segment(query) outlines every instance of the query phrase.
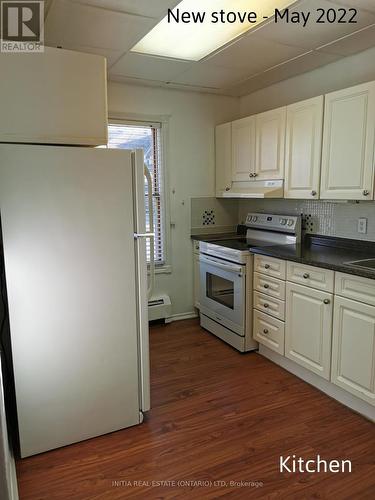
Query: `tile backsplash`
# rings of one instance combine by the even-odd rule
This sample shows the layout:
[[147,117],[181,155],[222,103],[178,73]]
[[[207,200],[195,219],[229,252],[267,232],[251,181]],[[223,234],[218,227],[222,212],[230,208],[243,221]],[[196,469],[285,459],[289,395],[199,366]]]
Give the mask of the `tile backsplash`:
[[[281,214],[298,215],[302,214],[303,228],[305,232],[317,234],[370,241],[375,241],[375,202],[340,202],[313,200],[282,200],[274,199],[272,200],[239,200],[239,221],[243,222],[248,212],[267,212]],[[357,228],[358,218],[367,218],[368,222],[368,227],[367,234],[362,234],[357,232]]]
[[[211,197],[191,198],[191,233],[221,232],[232,231],[238,223],[244,223],[248,212],[259,212],[295,215],[302,215],[304,232],[369,241],[375,241],[375,202],[358,202],[346,201],[341,202],[314,200],[282,200],[278,199],[260,200],[242,200],[218,199]],[[368,223],[367,234],[358,233],[357,226],[359,218],[366,218]]]
[[227,200],[217,199],[212,197],[191,198],[191,234],[227,232],[234,231],[238,222],[238,200]]

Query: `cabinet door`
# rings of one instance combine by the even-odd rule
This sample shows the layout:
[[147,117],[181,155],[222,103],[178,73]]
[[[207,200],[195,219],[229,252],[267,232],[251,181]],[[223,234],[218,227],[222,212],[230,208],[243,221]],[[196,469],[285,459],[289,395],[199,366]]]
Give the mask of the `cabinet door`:
[[251,116],[232,122],[232,181],[250,181],[250,174],[254,173],[255,155],[255,117]]
[[226,123],[217,126],[215,130],[215,154],[216,182],[216,186],[215,188],[217,197],[222,197],[223,191],[230,191],[232,180],[232,123]]
[[1,76],[0,81],[0,142],[31,143],[41,144],[88,145],[92,146],[106,144],[108,140],[107,132],[108,126],[106,61],[104,57],[67,50],[45,47],[44,53],[26,54],[17,53],[17,58],[9,54],[0,53]]
[[373,162],[375,138],[375,81],[326,95],[323,143],[321,191],[321,198],[328,199],[373,199]]
[[256,115],[256,155],[255,168],[256,180],[261,180],[284,179],[285,149],[286,117],[286,107],[280,108]]
[[324,96],[318,96],[318,97],[297,103],[287,107],[286,151],[285,158],[285,198],[310,199],[318,199],[320,188],[320,176],[321,154],[323,127],[323,110]]
[[331,345],[332,333],[332,315],[333,311],[331,294],[288,282],[286,289],[286,310],[285,333],[285,356],[309,370],[329,380],[330,376]]
[[348,299],[335,296],[335,302],[333,332],[332,365],[332,382],[358,397],[375,406],[375,307]]
[[200,293],[200,271],[199,254],[194,253],[193,257],[193,261],[194,283],[193,282],[194,289],[194,296],[193,300],[194,302],[194,306],[199,309],[200,307],[199,301]]

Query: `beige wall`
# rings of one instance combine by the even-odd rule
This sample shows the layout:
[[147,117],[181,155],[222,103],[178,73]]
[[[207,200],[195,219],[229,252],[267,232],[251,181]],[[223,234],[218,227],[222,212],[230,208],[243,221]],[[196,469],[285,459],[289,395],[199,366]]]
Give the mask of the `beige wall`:
[[[108,91],[109,103],[109,114],[122,113],[152,118],[156,115],[169,115],[169,135],[167,147],[167,158],[169,193],[171,204],[172,217],[175,224],[171,229],[170,241],[172,273],[157,275],[156,282],[156,290],[171,295],[173,314],[185,314],[193,311],[193,287],[192,250],[190,236],[190,197],[214,196],[214,125],[234,119],[239,115],[239,99],[235,98],[170,90],[158,88],[125,85],[120,83],[110,82]],[[175,195],[170,194],[175,190]]]
[[255,92],[247,96],[241,98],[240,102],[241,112],[241,117],[260,112],[340,89],[368,81],[375,80],[375,47],[355,55],[347,57],[335,62],[317,69],[278,83]]

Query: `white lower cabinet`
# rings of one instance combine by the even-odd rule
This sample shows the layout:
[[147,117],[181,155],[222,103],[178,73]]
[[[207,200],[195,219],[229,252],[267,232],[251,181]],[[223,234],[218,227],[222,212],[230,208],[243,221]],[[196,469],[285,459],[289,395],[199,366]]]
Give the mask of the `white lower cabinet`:
[[330,379],[331,349],[333,304],[333,295],[329,293],[324,292],[300,285],[287,282],[286,287],[286,310],[285,333],[285,356],[307,369],[319,375],[328,380]]
[[345,390],[375,406],[375,307],[342,297],[336,296],[335,303],[333,329],[332,364],[332,372],[331,381]]
[[253,330],[253,337],[261,344],[282,355],[284,354],[284,322],[278,320],[268,315],[254,309]]

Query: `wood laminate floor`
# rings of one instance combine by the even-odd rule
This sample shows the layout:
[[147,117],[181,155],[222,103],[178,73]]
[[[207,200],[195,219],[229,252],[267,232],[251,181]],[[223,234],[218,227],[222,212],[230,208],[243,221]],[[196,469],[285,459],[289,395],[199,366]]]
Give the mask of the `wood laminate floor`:
[[[256,353],[240,354],[200,328],[196,319],[151,328],[152,410],[142,425],[19,461],[17,467],[21,500],[56,500],[107,499],[114,500],[128,498],[151,499],[193,498],[202,499],[226,498],[363,499],[375,499],[375,426],[371,423]],[[279,456],[294,455],[309,459],[319,454],[323,459],[351,459],[353,473],[307,473],[279,473]],[[170,485],[156,486],[151,481],[166,481]],[[184,481],[212,482],[193,485]],[[248,482],[231,486],[231,481]]]

